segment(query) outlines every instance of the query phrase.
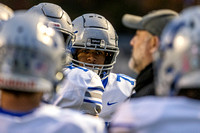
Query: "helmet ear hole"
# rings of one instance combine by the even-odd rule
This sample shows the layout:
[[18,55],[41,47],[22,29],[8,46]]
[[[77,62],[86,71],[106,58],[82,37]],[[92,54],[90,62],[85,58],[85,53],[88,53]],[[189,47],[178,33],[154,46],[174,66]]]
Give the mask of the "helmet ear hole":
[[104,64],[111,64],[113,59],[114,53],[108,52],[106,52],[106,58]]
[[72,36],[71,36],[68,34],[62,32],[62,33],[64,40],[65,44],[65,48],[68,48],[71,42]]

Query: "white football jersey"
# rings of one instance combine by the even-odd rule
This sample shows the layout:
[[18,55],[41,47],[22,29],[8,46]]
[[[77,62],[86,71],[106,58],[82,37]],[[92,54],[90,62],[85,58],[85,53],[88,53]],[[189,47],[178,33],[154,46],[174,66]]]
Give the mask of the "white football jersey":
[[134,99],[130,102],[121,105],[118,109],[116,113],[113,117],[113,121],[111,123],[111,131],[116,133],[125,131],[128,133],[184,133],[196,133],[200,132],[200,102],[199,100],[195,100],[184,97],[159,97],[147,96],[149,97],[145,97]]
[[51,105],[43,105],[33,111],[23,115],[24,114],[14,113],[8,112],[0,108],[0,132],[3,133],[67,133],[65,132],[72,133],[101,133],[105,132],[105,129],[103,120],[97,118],[92,116],[80,114],[80,113],[68,109],[64,110],[65,109],[62,110],[55,106]]
[[103,85],[100,78],[97,74],[92,71],[82,67],[76,67],[70,66],[64,69],[64,71],[65,79],[64,79],[58,92],[57,93],[56,99],[53,104],[64,108],[70,108],[82,111],[82,112],[93,115],[98,115],[102,108],[102,97],[104,89]]
[[130,77],[123,74],[120,74],[110,73],[108,77],[109,78],[107,78],[103,80],[103,84],[105,88],[102,99],[102,103],[103,107],[101,111],[99,116],[105,120],[105,122],[110,122],[111,120],[112,115],[115,111],[117,106],[118,106],[126,100],[131,94],[134,87],[136,83],[136,80]]

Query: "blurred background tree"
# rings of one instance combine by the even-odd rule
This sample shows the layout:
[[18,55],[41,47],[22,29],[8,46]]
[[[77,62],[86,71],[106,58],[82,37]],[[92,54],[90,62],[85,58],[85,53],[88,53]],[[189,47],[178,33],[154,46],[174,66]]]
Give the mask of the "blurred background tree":
[[146,14],[150,11],[160,9],[171,9],[176,11],[179,12],[183,9],[190,6],[200,4],[200,0],[44,0],[0,0],[2,1],[0,2],[5,4],[14,10],[28,9],[37,4],[43,2],[48,2],[60,5],[64,10],[68,13],[72,20],[81,15],[85,13],[96,13],[102,15],[110,21],[115,28],[119,36],[119,39],[120,53],[118,57],[117,62],[115,66],[114,71],[120,73],[124,73],[128,75],[133,77],[136,76],[134,73],[129,70],[128,66],[128,62],[131,52],[131,48],[129,44],[129,41],[133,35],[133,31],[126,28],[122,25],[121,20],[122,16],[126,13],[142,16]]

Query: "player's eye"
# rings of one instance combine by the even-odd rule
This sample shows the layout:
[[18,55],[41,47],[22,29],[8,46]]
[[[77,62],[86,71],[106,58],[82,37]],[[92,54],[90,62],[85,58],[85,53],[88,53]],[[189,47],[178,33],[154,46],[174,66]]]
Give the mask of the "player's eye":
[[80,52],[84,53],[88,53],[88,50],[85,49]]
[[96,51],[96,54],[99,55],[103,55],[103,52],[99,51]]

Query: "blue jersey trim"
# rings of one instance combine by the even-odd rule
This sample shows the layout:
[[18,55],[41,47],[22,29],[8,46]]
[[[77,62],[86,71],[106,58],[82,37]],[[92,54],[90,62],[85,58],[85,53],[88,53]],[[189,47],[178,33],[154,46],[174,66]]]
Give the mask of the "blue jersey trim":
[[87,68],[81,67],[75,67],[71,65],[69,66],[64,67],[67,68],[72,69],[76,68],[80,69],[86,72],[89,71]]
[[70,65],[68,66],[63,67],[65,68],[74,69],[74,66]]
[[102,102],[92,100],[84,99],[84,102],[93,103],[101,104],[102,106]]
[[110,127],[113,128],[118,127],[119,128],[123,128],[132,129],[134,126],[130,124],[124,123],[118,123],[116,124],[111,124]]
[[11,112],[7,110],[5,110],[0,107],[0,113],[1,113],[13,116],[22,117],[26,115],[31,114],[33,112],[34,112],[35,109],[32,110],[27,112],[20,112],[22,113],[16,112]]
[[105,126],[108,128],[109,127],[111,122],[105,122]]
[[108,82],[108,77],[106,78],[103,80],[102,79],[102,83],[103,85],[105,89]]
[[92,87],[88,87],[88,90],[97,90],[103,92],[105,91],[101,88]]

